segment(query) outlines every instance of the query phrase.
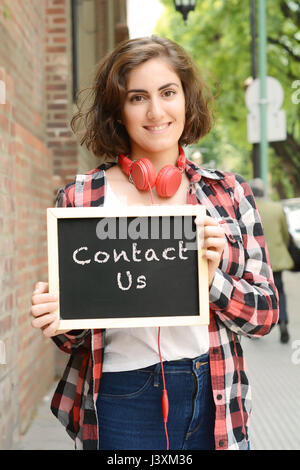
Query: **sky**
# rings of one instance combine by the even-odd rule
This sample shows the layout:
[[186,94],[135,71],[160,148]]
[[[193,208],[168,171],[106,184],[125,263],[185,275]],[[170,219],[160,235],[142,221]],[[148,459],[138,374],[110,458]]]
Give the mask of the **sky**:
[[127,19],[129,30],[130,38],[142,37],[151,35],[158,19],[162,13],[164,9],[163,5],[157,0],[127,0]]

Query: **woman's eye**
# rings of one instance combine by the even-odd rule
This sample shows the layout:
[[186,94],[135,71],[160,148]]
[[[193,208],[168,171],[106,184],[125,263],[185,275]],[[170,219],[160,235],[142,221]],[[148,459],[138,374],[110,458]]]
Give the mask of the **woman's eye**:
[[163,96],[168,97],[169,97],[173,96],[176,92],[173,90],[166,90],[163,94]]
[[140,102],[144,100],[144,97],[141,95],[135,95],[130,98],[130,102]]

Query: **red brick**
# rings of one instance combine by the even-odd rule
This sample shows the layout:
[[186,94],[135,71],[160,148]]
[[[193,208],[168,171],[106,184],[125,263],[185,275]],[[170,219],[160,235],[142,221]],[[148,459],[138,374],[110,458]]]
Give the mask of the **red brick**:
[[60,15],[60,14],[64,15],[65,13],[65,9],[63,8],[49,8],[47,9],[46,10],[46,15]]
[[55,43],[66,43],[66,37],[54,37],[53,40]]
[[66,47],[64,46],[47,46],[46,48],[46,52],[49,53],[56,53],[54,54],[61,53],[65,53],[66,51]]
[[66,18],[62,17],[57,17],[59,18],[53,18],[53,23],[59,24],[64,23],[66,23]]

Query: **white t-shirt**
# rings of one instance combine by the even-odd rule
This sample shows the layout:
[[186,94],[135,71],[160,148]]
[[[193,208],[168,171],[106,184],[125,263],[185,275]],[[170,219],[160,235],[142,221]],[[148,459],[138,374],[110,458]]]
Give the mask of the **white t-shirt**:
[[[158,327],[138,327],[136,328],[111,328],[106,330],[103,366],[103,372],[112,372],[132,370],[149,366],[160,361],[158,349]],[[208,352],[209,346],[208,326],[172,326],[170,327],[161,327],[160,338],[160,345],[162,360],[167,361],[176,360],[184,358],[194,358],[200,355]],[[104,207],[113,207],[123,205],[114,193],[107,182]]]

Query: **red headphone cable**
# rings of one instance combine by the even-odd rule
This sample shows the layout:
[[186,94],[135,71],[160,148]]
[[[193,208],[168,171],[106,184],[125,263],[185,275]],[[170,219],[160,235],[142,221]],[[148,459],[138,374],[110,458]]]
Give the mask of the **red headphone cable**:
[[165,385],[165,381],[163,364],[161,355],[160,346],[160,327],[158,327],[158,347],[160,359],[162,376],[163,384],[162,405],[162,412],[164,424],[166,438],[167,444],[167,450],[169,450],[169,441],[167,429],[167,424],[169,409],[169,404],[167,392]]
[[[169,404],[167,391],[165,385],[164,369],[161,355],[160,344],[160,327],[158,327],[158,348],[160,360],[162,376],[163,384],[162,405],[162,413],[167,445],[167,450],[169,450],[169,440],[167,428],[167,424],[169,409]],[[149,187],[152,205],[154,204],[152,189],[149,181],[148,180],[148,185]]]

